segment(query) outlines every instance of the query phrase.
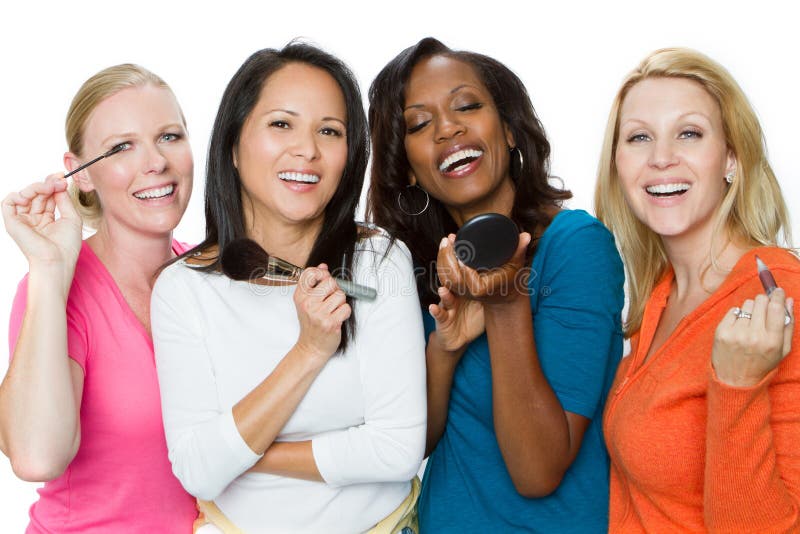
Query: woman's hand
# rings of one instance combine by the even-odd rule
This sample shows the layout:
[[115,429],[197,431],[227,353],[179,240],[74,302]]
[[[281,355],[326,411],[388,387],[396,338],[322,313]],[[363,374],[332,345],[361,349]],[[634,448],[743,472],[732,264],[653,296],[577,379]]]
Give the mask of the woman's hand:
[[[2,212],[6,230],[25,255],[32,269],[40,266],[65,268],[72,272],[80,251],[82,235],[82,221],[71,201],[67,192],[67,184],[62,172],[50,175],[44,182],[36,182],[17,192],[9,194],[2,202]],[[61,216],[56,218],[56,208]]]
[[483,306],[481,302],[466,298],[456,296],[445,287],[439,287],[438,292],[440,300],[438,304],[429,305],[429,311],[436,322],[436,331],[431,341],[437,343],[441,349],[447,352],[459,352],[484,331],[484,321]]
[[505,302],[514,297],[525,293],[527,286],[527,280],[522,276],[526,251],[531,239],[530,233],[522,232],[519,236],[518,247],[511,259],[505,264],[497,268],[482,272],[477,271],[461,263],[454,252],[455,235],[451,234],[442,240],[437,259],[437,273],[441,284],[457,296],[472,300],[477,300],[489,304]]
[[757,384],[776,367],[791,349],[791,342],[794,326],[794,316],[789,323],[785,324],[785,309],[793,309],[793,298],[786,298],[783,288],[776,288],[770,296],[758,295],[755,300],[747,299],[739,309],[733,307],[720,323],[716,331],[712,353],[712,363],[718,379],[729,385],[737,387],[749,387]]
[[329,272],[326,264],[321,264],[318,268],[306,268],[301,275],[294,296],[294,301],[300,325],[300,335],[296,346],[314,357],[326,362],[336,351],[341,340],[341,324],[350,317],[351,307],[347,304],[345,295]]

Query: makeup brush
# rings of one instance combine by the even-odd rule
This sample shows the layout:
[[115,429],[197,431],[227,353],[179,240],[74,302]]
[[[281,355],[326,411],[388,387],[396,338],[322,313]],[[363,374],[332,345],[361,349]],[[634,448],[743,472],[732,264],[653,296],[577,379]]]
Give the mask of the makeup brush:
[[[303,269],[289,262],[277,257],[269,255],[259,244],[249,238],[241,238],[231,241],[223,250],[220,260],[222,272],[231,279],[239,281],[250,281],[254,279],[261,278],[272,281],[297,283],[299,279]],[[378,292],[373,288],[338,278],[333,278],[345,294],[351,297],[368,301],[374,301]]]
[[65,179],[76,173],[105,158],[115,154],[121,151],[126,147],[126,143],[122,143],[117,145],[111,149],[97,157],[81,165],[75,169],[65,174],[64,177]]
[[[770,296],[773,291],[778,287],[776,282],[771,272],[763,261],[756,255],[755,257],[757,266],[758,275],[767,296]],[[791,320],[791,316],[787,308],[785,310],[785,325],[789,324]]]

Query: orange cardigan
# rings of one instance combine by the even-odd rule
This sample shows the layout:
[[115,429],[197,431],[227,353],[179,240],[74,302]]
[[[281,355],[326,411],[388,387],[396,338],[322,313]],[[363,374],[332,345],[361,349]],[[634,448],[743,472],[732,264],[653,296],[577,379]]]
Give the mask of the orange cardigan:
[[671,269],[656,286],[647,304],[640,330],[631,339],[631,355],[622,360],[608,398],[604,419],[604,432],[611,460],[609,532],[800,532],[800,332],[795,324],[791,351],[779,366],[758,385],[747,388],[729,387],[716,379],[710,361],[714,331],[728,309],[764,292],[757,275],[755,257],[757,253],[770,269],[778,284],[800,302],[800,261],[784,250],[765,246],[748,252],[742,257],[717,291],[681,321],[667,341],[643,364],[674,279]]

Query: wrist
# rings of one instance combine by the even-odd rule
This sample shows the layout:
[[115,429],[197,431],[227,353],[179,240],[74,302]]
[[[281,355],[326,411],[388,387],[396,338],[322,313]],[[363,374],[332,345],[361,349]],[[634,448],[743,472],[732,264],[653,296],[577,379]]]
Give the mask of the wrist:
[[516,291],[512,291],[503,297],[483,302],[484,313],[487,323],[492,319],[504,321],[509,315],[513,315],[524,309],[530,309],[530,303],[529,296],[524,293]]
[[438,354],[444,356],[446,362],[452,362],[453,367],[466,350],[467,345],[465,344],[455,348],[450,348],[446,346],[436,330],[429,335],[428,342],[428,346],[434,354]]
[[307,343],[302,340],[298,340],[293,347],[292,351],[304,364],[310,371],[318,371],[325,365],[332,355],[334,353],[322,350],[312,344]]
[[51,264],[33,263],[29,265],[28,282],[28,288],[29,298],[33,297],[38,292],[51,295],[60,295],[65,301],[68,297],[74,273],[74,266]]

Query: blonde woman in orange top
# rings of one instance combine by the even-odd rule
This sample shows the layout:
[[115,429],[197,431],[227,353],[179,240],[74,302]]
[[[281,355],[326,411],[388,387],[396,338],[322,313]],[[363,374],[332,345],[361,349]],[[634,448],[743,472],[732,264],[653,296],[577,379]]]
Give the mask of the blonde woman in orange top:
[[[630,304],[625,333],[631,338],[631,353],[620,366],[606,406],[604,432],[611,459],[610,532],[797,532],[800,527],[800,342],[794,320],[795,304],[791,297],[800,295],[800,260],[777,244],[790,242],[788,215],[781,191],[766,158],[762,132],[754,112],[738,85],[723,67],[696,51],[666,48],[652,53],[626,78],[612,106],[601,158],[595,201],[598,216],[615,234],[627,267]],[[767,272],[758,275],[756,256],[769,268],[779,288],[775,290]]]

